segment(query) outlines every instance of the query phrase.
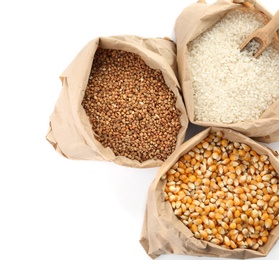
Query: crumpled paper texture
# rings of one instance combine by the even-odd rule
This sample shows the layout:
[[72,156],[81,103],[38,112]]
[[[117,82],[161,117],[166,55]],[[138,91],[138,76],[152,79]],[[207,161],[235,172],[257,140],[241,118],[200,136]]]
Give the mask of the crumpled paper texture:
[[263,113],[259,119],[255,120],[229,124],[199,121],[195,120],[193,99],[192,80],[191,71],[187,61],[187,52],[188,54],[187,44],[193,40],[221,19],[229,11],[240,7],[253,8],[262,12],[269,19],[273,16],[257,1],[233,0],[218,0],[214,4],[198,3],[192,4],[184,9],[178,17],[175,24],[175,32],[177,43],[177,60],[179,75],[179,79],[182,89],[188,115],[189,121],[195,124],[206,127],[212,126],[230,128],[240,132],[259,141],[269,143],[279,141],[279,99],[275,102]]
[[279,159],[278,154],[269,148],[236,131],[229,129],[210,127],[201,132],[187,141],[176,150],[164,163],[159,169],[155,179],[149,188],[145,216],[140,241],[147,254],[153,259],[163,254],[178,254],[183,255],[206,256],[243,259],[259,257],[263,257],[267,255],[279,237],[279,225],[271,231],[268,242],[257,251],[249,249],[236,249],[232,250],[201,240],[196,239],[190,230],[175,216],[170,203],[164,199],[164,191],[165,182],[160,179],[173,165],[179,158],[193,148],[211,132],[222,131],[225,139],[232,141],[245,143],[253,148],[258,154],[267,154],[277,173],[279,172]]
[[50,126],[46,137],[50,144],[54,147],[57,152],[70,159],[89,160],[104,160],[130,167],[139,167],[143,168],[160,166],[163,162],[160,160],[148,160],[141,163],[139,161],[129,159],[123,156],[115,156],[111,149],[103,147],[101,143],[96,140],[89,120],[81,104],[87,84],[95,52],[98,46],[105,48],[123,50],[139,54],[149,67],[161,70],[167,85],[174,93],[177,98],[176,106],[182,113],[180,120],[182,126],[177,137],[177,147],[183,143],[188,125],[188,120],[185,107],[177,77],[176,48],[175,43],[167,39],[153,39],[130,35],[122,35],[124,36],[100,37],[92,40],[81,50],[71,63],[60,76],[63,86],[54,109],[50,117]]

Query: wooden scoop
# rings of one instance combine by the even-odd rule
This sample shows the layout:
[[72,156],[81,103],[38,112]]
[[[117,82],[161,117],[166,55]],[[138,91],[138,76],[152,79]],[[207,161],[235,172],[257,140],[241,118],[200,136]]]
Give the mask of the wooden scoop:
[[241,51],[247,46],[250,41],[255,40],[260,44],[260,46],[256,53],[254,55],[255,59],[256,58],[263,53],[262,52],[271,44],[273,36],[279,28],[279,10],[278,10],[271,20],[263,27],[256,30],[240,45],[240,51]]

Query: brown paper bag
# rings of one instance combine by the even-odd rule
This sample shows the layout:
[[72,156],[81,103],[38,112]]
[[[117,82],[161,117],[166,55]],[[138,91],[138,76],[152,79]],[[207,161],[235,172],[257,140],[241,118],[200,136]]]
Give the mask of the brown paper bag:
[[208,136],[210,132],[222,131],[225,136],[222,137],[231,141],[244,143],[250,146],[258,153],[268,155],[270,161],[278,174],[279,170],[279,161],[278,154],[270,149],[243,135],[235,131],[228,129],[216,128],[212,127],[206,129],[187,141],[176,150],[164,163],[160,168],[156,177],[149,189],[148,194],[146,210],[140,242],[149,256],[154,259],[163,254],[179,254],[184,255],[207,256],[230,258],[237,258],[242,259],[266,256],[277,240],[279,235],[279,225],[274,229],[270,233],[268,242],[258,249],[257,251],[249,249],[228,249],[203,240],[196,239],[193,234],[174,214],[173,210],[169,201],[165,201],[164,194],[165,181],[160,179],[173,165],[178,159],[189,151]]
[[[194,109],[191,72],[187,60],[188,51],[187,44],[193,40],[221,19],[227,12],[240,7],[252,8],[261,11],[269,18],[273,17],[265,8],[256,1],[234,0],[219,0],[213,4],[199,3],[193,4],[183,10],[176,21],[175,28],[175,33],[177,41],[177,59],[179,74],[179,78],[186,106],[189,119],[192,123],[206,127],[212,126],[230,128],[240,132],[248,136],[264,142],[270,142],[279,141],[279,99],[274,103],[256,120],[228,124],[211,122],[197,121],[194,115]],[[245,3],[245,5],[239,4],[237,3]],[[246,2],[251,2],[251,4]]]
[[81,104],[88,81],[94,55],[98,46],[105,48],[123,50],[139,54],[149,67],[156,69],[161,69],[166,83],[173,92],[177,98],[176,105],[181,112],[181,128],[178,134],[176,147],[183,143],[185,136],[188,123],[185,108],[180,91],[180,87],[177,78],[176,51],[176,46],[172,41],[165,39],[149,39],[136,36],[116,36],[114,37],[103,37],[97,38],[89,42],[80,52],[62,74],[60,77],[63,85],[62,89],[54,110],[50,118],[50,127],[46,138],[53,146],[57,152],[70,159],[99,160],[111,161],[121,165],[132,167],[153,167],[162,165],[162,160],[148,160],[141,163],[136,160],[132,160],[122,156],[115,156],[110,148],[104,148],[101,143],[97,141],[93,134],[92,127],[86,114]]

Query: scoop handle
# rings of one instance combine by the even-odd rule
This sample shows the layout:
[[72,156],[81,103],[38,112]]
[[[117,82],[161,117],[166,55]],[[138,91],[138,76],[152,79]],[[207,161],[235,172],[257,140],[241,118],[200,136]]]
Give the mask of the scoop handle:
[[268,32],[272,35],[279,29],[279,9],[272,18],[265,26],[265,30]]

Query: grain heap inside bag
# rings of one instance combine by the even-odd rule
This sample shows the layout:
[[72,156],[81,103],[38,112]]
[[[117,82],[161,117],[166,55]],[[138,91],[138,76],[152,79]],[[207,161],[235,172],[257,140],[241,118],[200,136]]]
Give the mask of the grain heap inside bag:
[[158,159],[165,160],[174,150],[176,146],[178,132],[181,127],[180,120],[181,112],[175,107],[176,99],[174,94],[168,87],[165,82],[161,71],[152,69],[143,61],[139,55],[121,50],[105,49],[99,48],[95,54],[89,80],[82,103],[85,110],[90,119],[97,140],[101,142],[104,147],[108,147],[112,149],[115,155],[121,155],[131,159],[135,159],[141,162],[151,159]]
[[266,256],[278,238],[279,232],[279,174],[279,161],[276,153],[245,136],[232,130],[217,128],[208,128],[182,145],[161,167],[155,180],[149,190],[145,220],[143,227],[141,242],[148,254],[153,258],[163,254],[182,254],[203,256],[213,256],[233,258],[246,258]]
[[167,180],[164,190],[165,200],[170,202],[175,214],[193,233],[195,237],[230,249],[245,248],[257,249],[268,241],[269,232],[278,225],[279,215],[279,205],[278,176],[268,158],[265,154],[260,155],[248,145],[238,142],[231,142],[223,137],[223,133],[221,131],[210,134],[203,140],[180,158],[162,178]]
[[166,39],[147,39],[135,36],[116,36],[114,37],[101,37],[93,40],[85,46],[61,76],[63,87],[50,121],[50,128],[47,138],[57,151],[67,157],[72,159],[105,160],[132,167],[152,167],[159,166],[184,140],[188,123],[184,104],[180,92],[180,88],[176,75],[176,66],[175,43]]
[[260,44],[253,40],[244,51],[240,52],[239,46],[252,32],[266,24],[271,16],[259,5],[254,6],[250,4],[244,5],[236,4],[231,1],[220,0],[211,5],[203,3],[197,3],[186,8],[177,19],[175,27],[177,42],[179,76],[190,121],[198,125],[207,126],[227,127],[243,133],[249,136],[265,142],[279,141],[279,60],[278,35],[275,35],[273,42],[256,60],[252,55],[258,48]]

